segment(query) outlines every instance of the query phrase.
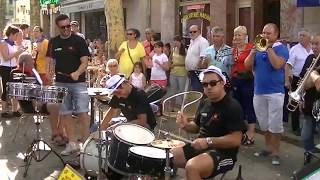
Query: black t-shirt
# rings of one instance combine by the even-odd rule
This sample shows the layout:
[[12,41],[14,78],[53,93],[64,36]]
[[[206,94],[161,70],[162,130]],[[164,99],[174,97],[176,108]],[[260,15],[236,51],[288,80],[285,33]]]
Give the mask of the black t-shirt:
[[[196,115],[195,123],[200,127],[200,133],[199,137],[221,137],[236,131],[244,131],[246,128],[241,107],[239,103],[229,95],[227,94],[222,100],[216,103],[211,102],[209,99],[205,99],[200,106],[198,111]],[[218,152],[233,157],[235,160],[238,150],[238,148],[221,149],[215,148]]]
[[113,96],[109,104],[110,107],[115,108],[119,108],[126,118],[127,118],[128,122],[137,119],[137,115],[142,114],[146,114],[147,116],[147,122],[151,129],[153,129],[156,125],[156,120],[150,105],[147,101],[146,95],[145,92],[134,87],[132,87],[132,91],[131,92],[127,98],[119,98],[115,96]]
[[72,34],[69,38],[65,39],[63,39],[59,36],[53,37],[55,38],[50,39],[48,47],[47,55],[45,56],[53,58],[55,60],[55,64],[56,80],[58,82],[66,83],[70,83],[85,82],[85,73],[82,73],[79,77],[78,81],[73,80],[69,77],[65,75],[58,74],[58,73],[69,74],[76,71],[79,67],[81,63],[80,58],[84,56],[88,56],[89,58],[90,54],[87,45],[84,39],[76,35]]
[[[302,110],[305,115],[313,116],[312,115],[312,110],[314,101],[320,98],[320,93],[318,92],[317,91],[315,87],[313,87],[307,90],[306,91],[304,97],[304,102],[305,106]],[[312,54],[307,57],[307,58],[300,74],[300,77],[304,77],[305,74],[307,70],[310,66],[312,62],[312,60],[316,57],[314,56],[316,55]],[[320,72],[320,62],[319,60],[316,66],[318,68],[314,69],[317,70],[319,74]]]

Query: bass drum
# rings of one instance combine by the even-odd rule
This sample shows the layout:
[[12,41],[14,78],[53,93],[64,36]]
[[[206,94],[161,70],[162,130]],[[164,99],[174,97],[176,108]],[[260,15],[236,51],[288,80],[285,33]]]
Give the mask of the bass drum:
[[[98,142],[99,144],[99,138],[98,136],[99,134],[97,130],[96,132],[92,133],[83,145],[80,151],[80,164],[81,168],[85,171],[86,174],[91,176],[96,177],[99,171],[99,165],[98,167],[99,159],[99,155],[97,145]],[[106,145],[102,145],[102,154],[101,152],[102,159],[102,166],[103,170],[105,170],[106,154]],[[107,139],[106,136],[106,131],[101,131],[101,136],[104,141]]]
[[[162,149],[152,147],[142,146],[134,146],[136,147],[131,147],[129,150],[129,154],[127,163],[129,167],[130,170],[139,174],[145,175],[149,175],[153,177],[163,177],[164,175],[164,171],[166,164],[166,151]],[[170,164],[172,164],[173,154],[169,153]]]
[[137,172],[132,172],[128,170],[127,164],[128,152],[130,147],[140,145],[147,145],[151,143],[155,138],[154,134],[149,130],[146,128],[139,125],[133,124],[125,123],[119,125],[113,129],[113,134],[109,148],[108,165],[112,170],[118,173],[126,176]]

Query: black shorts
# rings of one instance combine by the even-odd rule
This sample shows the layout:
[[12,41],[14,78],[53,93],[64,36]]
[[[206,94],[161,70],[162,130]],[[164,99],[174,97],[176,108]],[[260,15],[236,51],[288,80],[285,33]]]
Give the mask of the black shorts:
[[209,177],[205,177],[208,178],[213,177],[219,174],[221,174],[233,169],[235,162],[235,160],[231,157],[220,153],[213,149],[209,150],[201,151],[195,149],[190,145],[192,144],[186,144],[183,148],[184,154],[187,161],[190,159],[203,153],[207,153],[213,160],[214,164],[214,169]]

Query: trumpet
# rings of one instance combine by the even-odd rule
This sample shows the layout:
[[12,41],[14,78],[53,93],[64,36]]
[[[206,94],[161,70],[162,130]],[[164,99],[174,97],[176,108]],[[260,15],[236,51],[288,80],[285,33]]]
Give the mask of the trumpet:
[[298,82],[298,86],[296,90],[294,92],[290,92],[288,93],[289,97],[288,103],[287,105],[287,109],[292,112],[296,110],[299,105],[299,102],[303,101],[303,98],[305,94],[305,91],[304,86],[306,82],[312,71],[316,65],[320,57],[320,54],[317,56],[318,57],[313,59],[303,78]]
[[254,42],[254,44],[256,48],[256,50],[262,52],[267,50],[268,46],[268,40],[265,38],[260,34],[259,34],[255,37]]

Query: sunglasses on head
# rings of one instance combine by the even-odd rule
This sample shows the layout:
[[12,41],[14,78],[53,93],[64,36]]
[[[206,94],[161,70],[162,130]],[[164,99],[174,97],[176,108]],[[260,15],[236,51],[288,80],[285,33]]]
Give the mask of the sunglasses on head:
[[61,26],[58,28],[63,29],[70,28],[71,27],[70,23],[69,25]]
[[190,33],[197,33],[199,31],[190,31]]
[[205,88],[209,86],[210,85],[212,87],[216,86],[221,80],[212,80],[208,82],[202,82],[202,86]]

